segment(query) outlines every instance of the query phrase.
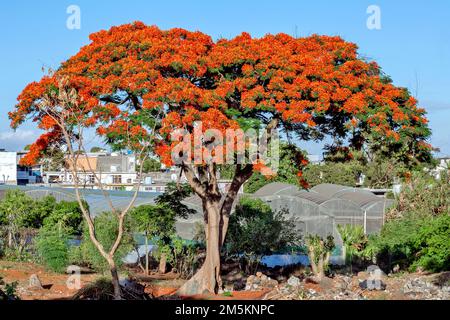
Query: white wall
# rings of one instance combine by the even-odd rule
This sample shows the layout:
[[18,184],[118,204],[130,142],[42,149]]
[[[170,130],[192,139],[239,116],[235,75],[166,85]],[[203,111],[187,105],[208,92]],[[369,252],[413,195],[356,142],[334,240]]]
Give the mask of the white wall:
[[17,182],[17,153],[15,152],[0,152],[0,183],[2,184],[6,183],[7,184],[16,184]]

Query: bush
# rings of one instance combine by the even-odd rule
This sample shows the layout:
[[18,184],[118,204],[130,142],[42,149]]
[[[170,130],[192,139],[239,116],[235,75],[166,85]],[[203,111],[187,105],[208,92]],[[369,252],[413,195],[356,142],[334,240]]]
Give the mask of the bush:
[[414,263],[412,267],[415,268],[419,266],[427,270],[436,272],[450,270],[450,216],[447,214],[427,221],[420,229],[413,245],[414,251],[416,251],[417,260]]
[[395,203],[392,209],[388,212],[387,216],[388,220],[397,219],[401,218],[406,215],[414,215],[418,218],[423,218],[437,216],[442,214],[449,213],[450,203],[450,175],[444,171],[441,175],[440,179],[436,180],[433,177],[426,173],[420,172],[413,173],[408,182],[402,185],[402,190]]
[[39,232],[36,242],[36,249],[44,265],[52,271],[61,273],[65,272],[67,266],[69,261],[68,260],[69,244],[68,246],[69,235],[68,231],[63,228],[60,228],[55,225],[50,225],[42,228]]
[[397,220],[388,222],[382,230],[379,236],[373,239],[375,243],[378,258],[386,267],[389,271],[395,265],[399,265],[403,268],[408,268],[413,272],[418,266],[429,271],[437,272],[450,270],[450,216],[446,214],[435,218],[419,219],[410,216]]
[[435,180],[426,174],[418,173],[413,175],[410,181],[404,186],[393,208],[388,215],[389,219],[382,229],[379,236],[372,238],[369,242],[370,246],[375,248],[377,259],[387,270],[391,270],[393,266],[397,264],[403,268],[414,270],[418,267],[435,272],[449,270],[450,253],[449,208],[450,187],[448,175],[444,173],[439,180]]
[[347,225],[338,225],[337,229],[343,241],[344,254],[346,263],[350,263],[354,262],[359,258],[365,257],[365,250],[368,243],[368,239],[367,235],[365,235],[363,227],[358,225],[357,226]]
[[299,244],[300,240],[300,236],[295,226],[295,221],[292,219],[288,219],[284,216],[288,213],[284,211],[277,212],[273,212],[269,206],[259,199],[242,198],[236,208],[234,213],[230,216],[228,232],[226,238],[225,247],[228,254],[233,256],[244,254],[250,262],[250,264],[258,264],[262,256],[271,254],[285,250],[290,246],[295,246]]
[[[104,247],[105,251],[109,251],[113,245],[118,233],[118,219],[116,215],[110,212],[103,212],[94,219],[95,233],[98,240]],[[88,227],[86,223],[85,223],[83,228],[81,250],[81,254],[84,262],[97,271],[102,272],[109,270],[109,266],[107,262],[100,253],[90,239]],[[118,268],[123,264],[122,260],[133,248],[133,239],[131,235],[129,226],[126,225],[121,243],[115,255],[114,259]]]
[[[44,219],[44,225],[61,225],[71,234],[80,234],[83,220],[82,212],[78,202],[76,201],[69,202],[65,201],[62,201],[56,204],[55,204],[53,209],[49,215]],[[84,203],[84,207],[88,210],[88,206],[87,203]]]

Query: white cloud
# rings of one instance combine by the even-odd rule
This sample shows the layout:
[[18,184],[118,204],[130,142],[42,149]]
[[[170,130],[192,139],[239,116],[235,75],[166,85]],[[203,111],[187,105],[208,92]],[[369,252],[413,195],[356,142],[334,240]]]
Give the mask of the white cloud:
[[33,130],[25,129],[17,129],[16,131],[10,130],[0,132],[0,149],[5,149],[9,151],[15,151],[22,150],[26,145],[31,143],[35,141],[38,137],[39,133]]
[[27,141],[36,138],[39,134],[32,130],[23,130],[17,129],[19,130],[13,131],[12,130],[8,131],[0,132],[0,141],[5,141],[13,139],[17,141]]

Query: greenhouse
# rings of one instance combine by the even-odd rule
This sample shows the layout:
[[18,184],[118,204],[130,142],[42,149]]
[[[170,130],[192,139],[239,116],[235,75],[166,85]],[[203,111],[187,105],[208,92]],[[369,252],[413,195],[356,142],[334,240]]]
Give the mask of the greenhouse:
[[[297,228],[303,235],[314,234],[322,236],[333,235],[339,245],[341,240],[337,230],[337,225],[362,225],[367,234],[379,232],[384,222],[384,214],[394,201],[379,197],[367,190],[330,184],[319,185],[307,191],[301,190],[298,186],[277,182],[268,184],[249,196],[260,199],[269,204],[272,209],[276,211],[284,210],[288,216],[295,219]],[[196,231],[196,224],[203,222],[202,202],[198,196],[194,195],[182,201],[188,207],[195,210],[196,214],[190,216],[186,219],[181,218],[175,223],[178,235],[186,239],[192,239]],[[50,195],[54,196],[57,201],[76,201],[75,189],[35,187],[18,187],[32,198],[37,199]],[[97,215],[103,211],[109,210],[107,200],[100,190],[82,189],[81,194],[88,204],[92,215]],[[123,191],[108,191],[110,200],[117,209],[124,209],[130,202],[133,192]],[[134,206],[154,203],[154,199],[160,193],[139,192],[135,201]],[[0,186],[0,200],[4,195],[5,191],[13,186]]]
[[263,187],[252,196],[261,199],[270,205],[272,209],[278,211],[283,210],[287,212],[290,217],[296,219],[296,224],[300,232],[305,235],[310,234],[315,234],[325,237],[328,235],[333,235],[339,245],[342,241],[337,230],[337,225],[358,225],[362,226],[367,234],[379,232],[383,224],[385,211],[392,205],[393,201],[377,196],[368,190],[337,185],[329,184],[325,184],[319,185],[307,191],[301,190],[297,187],[292,185],[280,183],[272,183]]

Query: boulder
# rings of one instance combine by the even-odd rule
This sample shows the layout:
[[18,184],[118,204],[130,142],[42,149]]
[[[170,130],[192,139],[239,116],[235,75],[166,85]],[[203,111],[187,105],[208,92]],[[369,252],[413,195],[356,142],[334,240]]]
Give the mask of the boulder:
[[43,289],[42,283],[38,276],[36,274],[32,274],[29,279],[29,288],[32,289]]
[[287,282],[289,286],[295,287],[299,286],[301,282],[299,278],[294,276],[291,276],[288,280]]

